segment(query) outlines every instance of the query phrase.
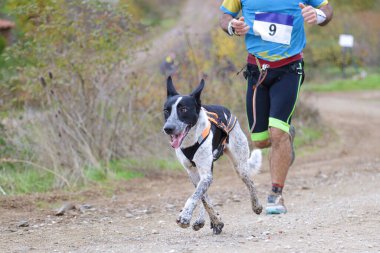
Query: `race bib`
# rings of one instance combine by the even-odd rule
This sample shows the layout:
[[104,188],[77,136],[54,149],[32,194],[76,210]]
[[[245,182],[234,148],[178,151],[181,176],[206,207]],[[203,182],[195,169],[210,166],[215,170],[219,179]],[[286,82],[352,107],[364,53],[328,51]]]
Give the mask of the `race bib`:
[[293,26],[294,17],[291,15],[276,13],[256,13],[253,27],[253,31],[256,36],[261,36],[262,40],[283,44],[290,45],[291,38]]

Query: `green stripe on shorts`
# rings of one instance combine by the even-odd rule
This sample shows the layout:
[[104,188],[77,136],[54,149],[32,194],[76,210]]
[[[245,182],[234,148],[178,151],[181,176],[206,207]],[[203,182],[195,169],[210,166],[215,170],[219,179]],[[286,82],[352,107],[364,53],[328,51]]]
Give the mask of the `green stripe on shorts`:
[[[299,74],[300,78],[299,79],[297,93],[296,100],[294,104],[293,108],[287,120],[288,124],[290,120],[290,119],[292,116],[294,112],[296,106],[296,102],[297,103],[300,91],[301,84],[302,78],[302,74]],[[300,70],[302,70],[302,65],[300,62],[299,65]]]
[[283,121],[270,117],[269,120],[269,125],[270,127],[274,127],[282,130],[287,133],[289,133],[289,129],[290,125],[287,123]]
[[267,129],[266,131],[258,133],[251,133],[251,140],[254,141],[263,141],[269,139],[269,132]]

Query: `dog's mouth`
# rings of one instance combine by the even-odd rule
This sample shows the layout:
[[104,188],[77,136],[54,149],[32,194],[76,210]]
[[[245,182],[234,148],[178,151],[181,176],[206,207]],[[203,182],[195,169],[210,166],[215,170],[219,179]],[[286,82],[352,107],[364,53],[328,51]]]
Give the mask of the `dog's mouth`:
[[170,141],[171,146],[176,149],[177,148],[182,144],[182,142],[187,135],[191,127],[189,126],[187,126],[184,130],[184,131],[178,134],[176,134],[170,135],[171,140]]

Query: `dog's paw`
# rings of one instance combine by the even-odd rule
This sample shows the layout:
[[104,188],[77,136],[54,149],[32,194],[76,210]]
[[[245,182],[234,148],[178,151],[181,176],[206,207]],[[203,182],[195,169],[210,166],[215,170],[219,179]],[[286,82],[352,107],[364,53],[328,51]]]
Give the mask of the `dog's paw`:
[[225,223],[221,222],[217,224],[211,223],[211,229],[213,230],[213,234],[218,235],[221,233],[224,226],[224,224]]
[[194,231],[197,231],[204,227],[205,223],[204,219],[203,221],[197,221],[193,223],[192,227]]
[[257,215],[261,214],[262,210],[263,210],[263,206],[259,204],[258,206],[253,206],[252,208],[255,214],[256,213]]
[[177,219],[176,222],[181,228],[188,228],[190,225],[190,218],[187,218],[180,215]]

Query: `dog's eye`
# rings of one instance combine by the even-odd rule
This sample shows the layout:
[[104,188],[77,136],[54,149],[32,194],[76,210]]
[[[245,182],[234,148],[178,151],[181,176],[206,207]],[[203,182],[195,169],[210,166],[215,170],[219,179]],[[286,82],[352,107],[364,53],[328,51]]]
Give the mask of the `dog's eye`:
[[164,114],[169,114],[169,110],[167,109],[165,109],[163,110]]
[[179,112],[183,113],[187,112],[188,109],[186,107],[182,107],[178,109],[181,111]]

